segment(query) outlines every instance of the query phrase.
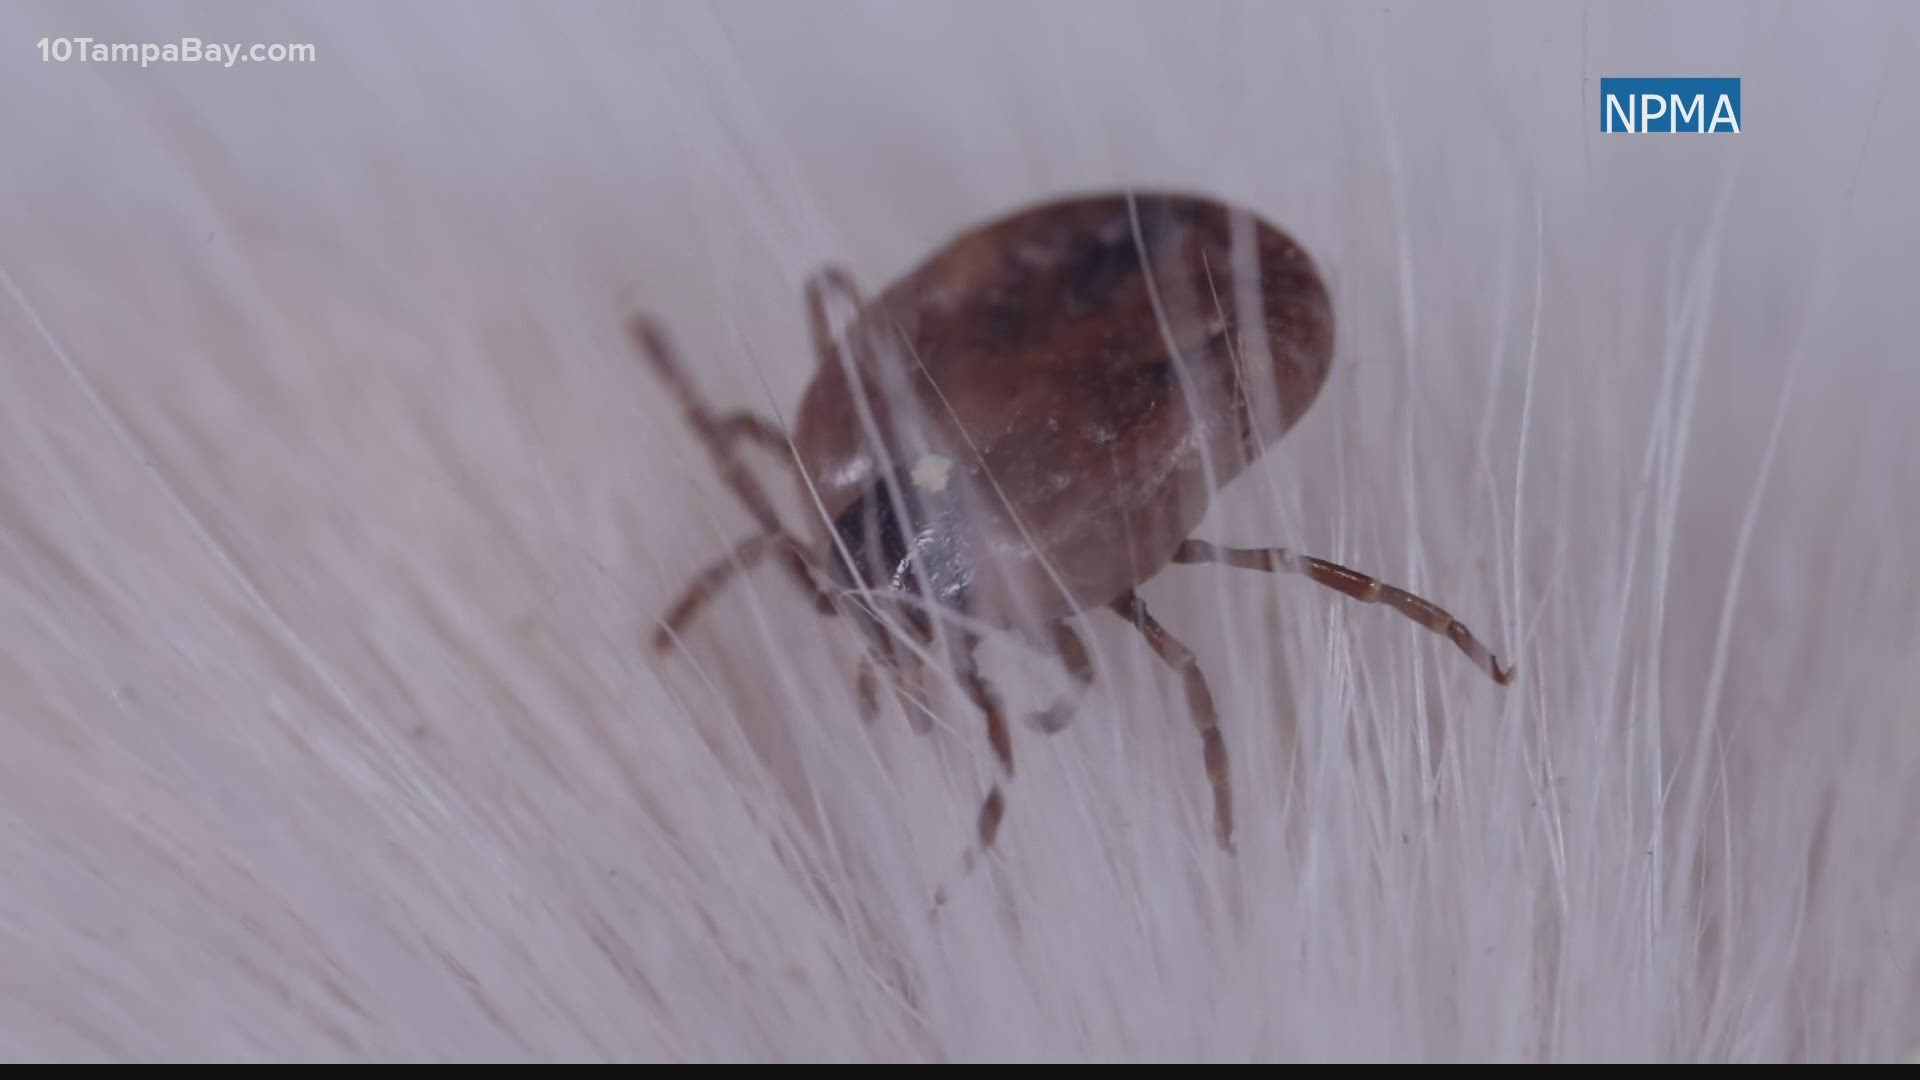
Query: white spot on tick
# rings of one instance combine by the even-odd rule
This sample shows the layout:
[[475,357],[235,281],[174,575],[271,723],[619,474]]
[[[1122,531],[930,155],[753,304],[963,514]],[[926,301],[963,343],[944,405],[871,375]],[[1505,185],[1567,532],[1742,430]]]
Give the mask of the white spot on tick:
[[912,471],[913,484],[921,490],[933,493],[942,492],[947,485],[952,467],[951,460],[937,453],[927,453],[917,462]]

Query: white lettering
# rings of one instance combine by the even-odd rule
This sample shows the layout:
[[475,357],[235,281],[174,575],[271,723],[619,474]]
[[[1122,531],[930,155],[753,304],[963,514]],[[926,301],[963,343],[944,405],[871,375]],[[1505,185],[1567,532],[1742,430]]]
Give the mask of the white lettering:
[[1641,109],[1643,130],[1651,133],[1655,119],[1666,116],[1666,101],[1658,95],[1646,94],[1641,96]]
[[1690,112],[1696,130],[1703,130],[1702,123],[1705,118],[1704,94],[1695,94],[1692,100],[1691,110],[1679,95],[1672,95],[1672,105],[1675,116],[1675,125],[1676,129],[1688,122]]
[[43,62],[137,63],[143,68],[157,63],[204,62],[231,68],[243,61],[278,62],[313,62],[316,57],[316,48],[313,44],[265,43],[210,43],[198,37],[185,37],[165,42],[110,42],[87,37],[43,37],[36,44]]
[[1727,126],[1727,130],[1736,134],[1740,132],[1739,124],[1729,95],[1721,94],[1715,108],[1714,114],[1710,124],[1710,130],[1719,131],[1723,121]]
[[[1618,130],[1627,133],[1636,133],[1636,121],[1632,106],[1633,99],[1630,95],[1624,98],[1618,95],[1608,94],[1606,104],[1607,120],[1605,130],[1611,132]],[[1614,128],[1616,116],[1621,125],[1618,129]]]

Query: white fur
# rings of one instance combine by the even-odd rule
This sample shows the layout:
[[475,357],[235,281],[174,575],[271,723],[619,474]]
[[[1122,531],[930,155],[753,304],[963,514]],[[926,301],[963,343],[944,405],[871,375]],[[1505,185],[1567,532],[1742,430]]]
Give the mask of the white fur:
[[[9,1060],[1901,1060],[1920,1046],[1920,736],[1916,271],[1915,12],[1860,4],[813,4],[8,5],[0,19],[0,771],[0,1057]],[[733,584],[670,659],[645,652],[656,614],[749,524],[621,333],[635,309],[662,317],[711,400],[786,418],[810,369],[799,282],[833,260],[873,290],[962,226],[1047,193],[1131,183],[1196,187],[1248,203],[1295,232],[1329,270],[1342,325],[1336,378],[1303,427],[1223,496],[1205,538],[1334,557],[1435,598],[1520,669],[1504,691],[1411,622],[1300,581],[1207,567],[1170,570],[1143,590],[1159,619],[1196,650],[1220,702],[1238,802],[1239,859],[1212,850],[1203,770],[1179,685],[1113,617],[1088,617],[1100,676],[1069,731],[1049,738],[1020,727],[999,856],[955,878],[991,761],[978,717],[937,681],[943,723],[923,739],[890,707],[869,732],[854,707],[852,629],[821,621],[772,566]],[[1734,139],[1600,136],[1599,77],[1655,73],[1742,75],[1746,132]],[[41,63],[43,34],[138,41],[314,42],[316,63],[197,69]],[[994,643],[989,666],[1027,707],[1065,685],[1016,645]],[[805,512],[777,458],[754,457],[797,527]],[[955,892],[936,926],[925,907],[940,884]]]

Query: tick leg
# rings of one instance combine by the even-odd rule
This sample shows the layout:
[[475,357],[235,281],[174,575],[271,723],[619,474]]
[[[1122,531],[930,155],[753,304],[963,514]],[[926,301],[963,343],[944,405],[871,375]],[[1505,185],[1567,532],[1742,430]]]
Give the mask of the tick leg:
[[1514,677],[1514,667],[1502,668],[1492,653],[1458,619],[1429,601],[1352,569],[1318,558],[1301,555],[1282,548],[1254,549],[1223,548],[1204,541],[1188,540],[1177,551],[1172,562],[1183,564],[1219,563],[1247,569],[1298,574],[1359,601],[1387,605],[1432,632],[1449,639],[1498,685],[1509,685]]
[[633,320],[629,328],[639,351],[682,408],[687,422],[704,442],[720,475],[764,530],[772,533],[780,530],[779,520],[763,489],[738,460],[735,447],[743,440],[762,445],[787,461],[797,471],[788,437],[772,422],[751,413],[740,412],[716,417],[694,386],[665,332],[654,320],[643,316]]
[[1091,684],[1093,677],[1092,662],[1083,639],[1073,627],[1065,622],[1054,623],[1052,634],[1052,651],[1076,684],[1070,696],[1054,704],[1044,711],[1030,718],[1028,724],[1043,734],[1055,734],[1067,728],[1078,706],[1080,698]]
[[1206,773],[1214,795],[1217,839],[1223,849],[1232,854],[1233,815],[1227,750],[1219,728],[1214,702],[1205,678],[1190,650],[1166,631],[1151,615],[1143,601],[1131,590],[1110,604],[1111,609],[1133,625],[1160,659],[1183,677],[1192,721],[1201,736]]
[[804,550],[794,538],[782,532],[773,531],[756,535],[739,544],[729,555],[709,565],[696,576],[664,618],[653,639],[653,648],[661,653],[672,647],[674,640],[725,584],[740,572],[751,569],[769,555],[777,555],[811,594],[821,614],[837,614],[832,596],[815,582]]
[[[978,640],[969,636],[957,645],[953,653],[955,673],[967,695],[986,716],[989,741],[1008,780],[1014,775],[1010,731],[998,695],[980,672],[974,654]],[[965,851],[961,861],[960,875],[963,879],[970,874],[977,861],[992,850],[1007,807],[1002,784],[996,780],[990,786],[977,814],[975,843]],[[933,907],[935,916],[946,902],[947,890],[943,887],[936,890]]]
[[978,641],[968,634],[954,651],[954,664],[956,676],[970,699],[985,715],[989,742],[1005,774],[1010,778],[1014,772],[1011,737],[1003,706],[998,695],[979,670],[975,653]]
[[[788,440],[776,425],[754,414],[742,412],[716,418],[693,385],[662,327],[645,316],[634,319],[629,328],[637,348],[683,409],[687,421],[706,446],[723,481],[732,489],[764,532],[770,534],[784,532],[764,490],[739,460],[735,450],[742,440],[756,443],[778,454],[799,476],[799,469]],[[790,572],[806,591],[819,592],[813,578],[805,572],[805,558],[782,560]]]

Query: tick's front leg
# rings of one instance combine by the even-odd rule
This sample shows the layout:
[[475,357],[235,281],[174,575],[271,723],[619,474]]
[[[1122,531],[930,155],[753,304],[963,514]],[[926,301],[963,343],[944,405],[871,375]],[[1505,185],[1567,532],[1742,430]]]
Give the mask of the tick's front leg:
[[775,423],[748,411],[717,415],[698,392],[663,327],[650,317],[639,316],[628,327],[637,350],[681,408],[686,421],[705,446],[719,474],[765,532],[782,531],[776,512],[763,489],[740,460],[737,449],[743,441],[757,444],[786,461],[798,474],[798,463],[787,435]]
[[[639,354],[651,365],[655,375],[680,406],[687,422],[704,444],[719,475],[758,523],[763,534],[748,540],[728,563],[747,564],[776,551],[791,578],[813,597],[820,611],[831,614],[832,606],[814,576],[817,569],[804,546],[786,532],[762,487],[739,458],[738,447],[742,442],[755,443],[785,460],[798,476],[799,466],[787,436],[772,422],[746,411],[717,416],[698,392],[663,327],[643,315],[634,319],[628,328]],[[733,571],[718,564],[702,573],[699,583],[690,590],[667,620],[670,630],[663,630],[659,648]]]
[[778,557],[790,574],[809,593],[821,615],[836,615],[837,611],[831,595],[816,580],[813,567],[802,545],[790,535],[776,531],[756,535],[737,545],[733,551],[703,568],[684,589],[657,629],[653,641],[655,652],[666,652],[724,585],[737,575],[753,568],[769,556]]

